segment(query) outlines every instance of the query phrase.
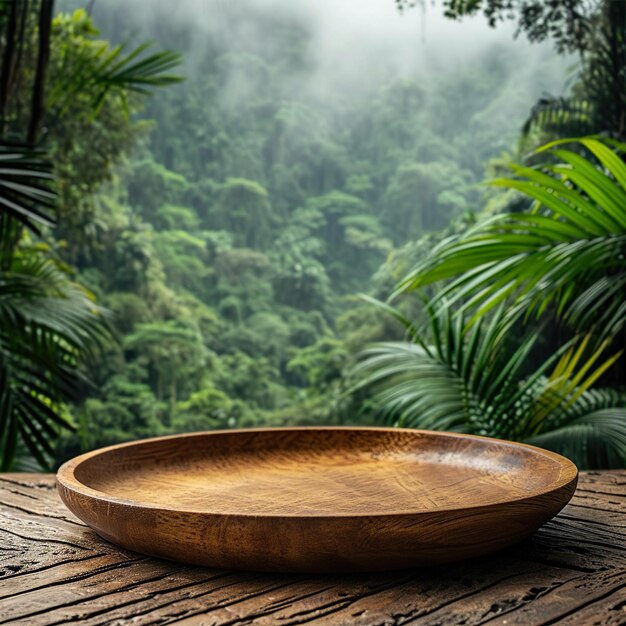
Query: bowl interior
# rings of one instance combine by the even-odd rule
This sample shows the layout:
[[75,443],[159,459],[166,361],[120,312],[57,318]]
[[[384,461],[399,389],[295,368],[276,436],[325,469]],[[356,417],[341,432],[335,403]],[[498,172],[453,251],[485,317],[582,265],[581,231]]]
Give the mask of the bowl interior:
[[74,468],[74,478],[89,488],[111,497],[159,507],[224,514],[297,516],[334,515],[370,515],[445,510],[491,504],[535,495],[567,483],[575,474],[575,466],[558,455],[510,443],[461,435],[397,429],[336,429],[312,428],[203,433],[137,442],[86,455]]

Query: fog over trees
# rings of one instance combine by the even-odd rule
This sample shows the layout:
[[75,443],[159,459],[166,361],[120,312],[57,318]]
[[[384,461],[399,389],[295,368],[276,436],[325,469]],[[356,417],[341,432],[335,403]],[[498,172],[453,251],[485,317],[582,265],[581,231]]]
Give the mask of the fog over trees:
[[[148,40],[154,43],[143,52],[170,50],[180,53],[180,64],[167,70],[185,79],[141,93],[141,82],[125,83],[123,75],[93,102],[76,96],[42,129],[59,178],[59,224],[47,238],[56,255],[108,313],[111,337],[88,373],[92,381],[66,409],[78,432],[63,435],[56,455],[57,462],[85,448],[138,437],[211,428],[323,423],[375,423],[381,419],[380,403],[363,385],[354,391],[352,375],[358,354],[373,342],[407,339],[406,317],[416,327],[439,318],[412,293],[399,296],[395,315],[358,294],[385,301],[411,269],[425,261],[440,241],[463,234],[481,220],[506,211],[526,211],[532,203],[509,188],[483,186],[484,179],[503,175],[509,164],[522,161],[542,140],[560,136],[534,122],[521,132],[538,100],[570,95],[581,66],[576,54],[558,52],[552,40],[532,44],[507,21],[490,28],[482,15],[455,20],[444,18],[441,3],[426,2],[401,11],[393,0],[303,0],[180,0],[174,3],[151,0],[60,0],[53,28],[49,94],[54,95],[63,75],[86,59],[96,64],[103,46],[123,45],[122,56]],[[491,347],[508,358],[524,341],[520,324],[508,332],[512,345]],[[536,341],[537,363],[554,350],[549,336]],[[537,364],[531,359],[517,372],[522,380]],[[420,293],[431,297],[439,288],[429,285]]]
[[[135,126],[147,124],[123,163],[113,167],[114,179],[98,190],[98,209],[107,225],[101,262],[78,262],[84,278],[113,312],[122,337],[110,371],[100,377],[100,392],[84,404],[91,421],[90,435],[100,442],[158,432],[208,427],[369,419],[343,394],[342,376],[359,349],[372,339],[401,336],[401,331],[354,296],[363,291],[385,297],[400,274],[450,222],[468,221],[485,206],[480,182],[490,161],[514,152],[521,127],[533,103],[545,92],[562,89],[566,61],[546,46],[513,39],[512,28],[491,29],[480,19],[451,22],[432,6],[401,14],[392,3],[249,1],[236,3],[182,0],[175,7],[151,0],[129,3],[112,1],[92,4],[93,23],[112,44],[151,41],[182,53],[185,82],[159,91],[136,116]],[[64,3],[68,9],[83,3]],[[121,425],[119,413],[129,416]]]

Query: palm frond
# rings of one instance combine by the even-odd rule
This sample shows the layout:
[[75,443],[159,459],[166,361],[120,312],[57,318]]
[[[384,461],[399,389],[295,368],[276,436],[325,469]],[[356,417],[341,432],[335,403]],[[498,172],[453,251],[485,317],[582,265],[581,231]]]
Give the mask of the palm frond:
[[40,250],[18,247],[0,275],[0,470],[5,471],[11,468],[18,448],[21,444],[43,468],[47,468],[54,452],[53,443],[61,430],[74,428],[66,413],[65,403],[76,398],[80,387],[86,383],[82,373],[82,364],[106,338],[106,327],[103,323],[103,311],[95,305],[89,294],[69,280],[62,268],[50,258],[42,255]]
[[[587,412],[567,420],[559,427],[538,434],[528,439],[528,443],[549,449],[569,457],[581,468],[591,468],[624,467],[626,456],[626,396],[614,401],[620,405],[596,409],[590,408]],[[589,398],[583,396],[582,400],[589,404]]]
[[391,342],[375,345],[363,352],[359,363],[353,373],[359,380],[355,388],[379,385],[376,397],[382,416],[387,423],[425,428],[462,430],[483,434],[505,426],[498,416],[492,415],[490,408],[494,402],[499,401],[503,416],[525,391],[518,386],[519,373],[537,338],[536,334],[525,340],[506,363],[500,356],[505,336],[500,331],[505,311],[499,310],[489,324],[480,323],[466,331],[462,315],[453,317],[447,307],[437,311],[427,309],[429,320],[427,335],[408,342]]
[[[427,309],[430,325],[426,335],[416,341],[379,343],[365,350],[353,372],[357,380],[352,390],[371,388],[380,419],[386,424],[441,430],[453,430],[545,445],[569,455],[582,467],[595,467],[601,460],[621,468],[626,462],[626,394],[590,388],[615,361],[621,354],[605,355],[608,343],[590,352],[591,338],[587,336],[566,345],[544,361],[530,374],[525,375],[539,334],[537,329],[528,335],[514,351],[507,350],[507,316],[503,307],[499,308],[488,323],[482,320],[469,327],[465,324],[463,312],[454,315],[447,306],[437,310]],[[565,433],[562,443],[554,433]]]
[[11,217],[34,232],[39,232],[40,226],[53,226],[54,220],[55,193],[51,187],[52,177],[52,165],[42,152],[34,150],[28,146],[18,145],[13,146],[5,145],[0,145],[0,212]]
[[534,132],[539,132],[554,136],[568,137],[584,135],[594,131],[594,114],[593,105],[588,99],[578,98],[544,96],[533,106],[529,115],[522,128],[522,135],[526,137]]
[[444,241],[401,282],[398,292],[413,290],[435,282],[450,279],[435,298],[434,304],[453,303],[473,312],[468,321],[470,325],[505,302],[511,303],[509,321],[522,314],[540,316],[551,306],[562,319],[581,333],[593,328],[603,336],[612,336],[626,325],[626,311],[619,293],[626,280],[626,166],[610,143],[592,137],[575,140],[595,156],[597,163],[561,146],[566,141],[550,143],[538,153],[550,152],[559,161],[535,167],[513,167],[518,177],[497,179],[491,184],[520,191],[535,202],[534,209],[525,213],[505,214],[492,217],[461,236]]
[[92,94],[94,115],[100,110],[108,94],[114,92],[124,97],[127,91],[143,94],[150,94],[152,88],[165,86],[182,81],[183,76],[169,72],[182,63],[182,56],[177,52],[166,50],[145,54],[152,42],[145,42],[124,56],[126,48],[123,44],[110,49],[104,42],[91,57],[86,59],[64,80],[59,80],[50,96],[50,106],[65,111],[69,108],[77,94]]

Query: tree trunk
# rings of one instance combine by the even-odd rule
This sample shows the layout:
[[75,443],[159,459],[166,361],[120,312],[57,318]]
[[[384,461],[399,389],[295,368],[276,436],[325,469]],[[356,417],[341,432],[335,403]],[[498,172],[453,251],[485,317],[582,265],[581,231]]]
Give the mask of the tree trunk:
[[33,88],[33,93],[31,111],[31,116],[27,138],[28,143],[32,145],[36,143],[43,121],[45,113],[45,87],[50,51],[50,39],[54,0],[41,0],[38,28],[39,30],[39,44],[35,82]]

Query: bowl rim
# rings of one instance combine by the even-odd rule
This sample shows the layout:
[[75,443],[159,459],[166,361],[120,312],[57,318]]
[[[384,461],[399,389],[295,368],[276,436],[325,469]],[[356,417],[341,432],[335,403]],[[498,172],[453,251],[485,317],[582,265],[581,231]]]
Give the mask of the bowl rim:
[[[63,490],[111,505],[134,509],[167,512],[176,511],[183,514],[196,515],[208,518],[218,518],[327,519],[408,517],[442,515],[449,513],[485,509],[535,500],[573,484],[572,493],[565,502],[571,498],[578,479],[578,468],[570,459],[552,451],[528,444],[478,435],[455,432],[408,428],[367,426],[296,426],[292,427],[269,427],[199,431],[139,439],[103,447],[79,455],[62,464],[56,474],[56,483],[63,496]],[[542,488],[522,496],[504,498],[495,502],[449,506],[439,509],[428,509],[412,510],[408,507],[397,511],[339,513],[278,513],[214,512],[186,507],[165,506],[144,501],[122,498],[93,488],[78,479],[75,472],[81,464],[95,457],[121,449],[145,445],[155,442],[209,436],[248,434],[267,432],[291,432],[295,431],[350,431],[391,433],[408,432],[434,437],[478,440],[506,448],[523,449],[528,453],[544,457],[554,462],[560,471],[557,478]]]

